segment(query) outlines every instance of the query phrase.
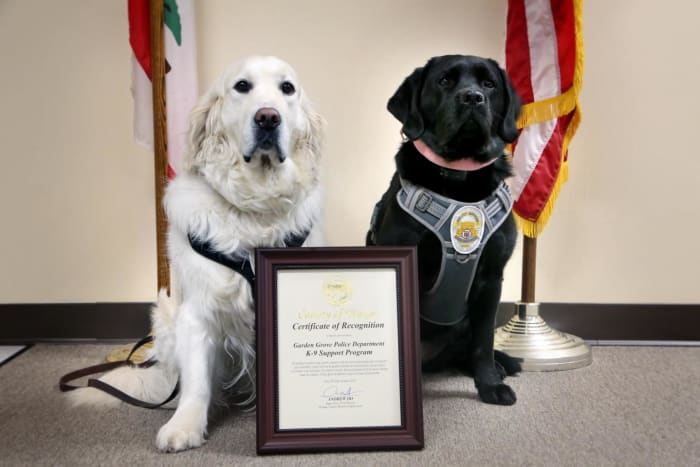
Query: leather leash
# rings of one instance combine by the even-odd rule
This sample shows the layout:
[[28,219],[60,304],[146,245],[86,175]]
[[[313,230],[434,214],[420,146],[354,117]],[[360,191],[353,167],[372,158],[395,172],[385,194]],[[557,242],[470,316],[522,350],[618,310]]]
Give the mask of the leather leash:
[[[148,368],[158,362],[154,359],[150,359],[142,363],[135,363],[131,359],[136,350],[154,340],[154,336],[150,335],[138,341],[132,348],[129,354],[125,360],[94,365],[78,370],[69,373],[61,377],[59,381],[59,387],[62,392],[66,392],[81,388],[81,386],[76,386],[68,383],[80,378],[90,375],[101,373],[124,366],[139,368]],[[85,387],[91,387],[102,391],[116,398],[135,406],[151,409],[159,408],[171,401],[176,397],[179,392],[179,379],[169,397],[164,401],[160,403],[151,403],[139,400],[129,395],[109,384],[94,378],[89,378]]]

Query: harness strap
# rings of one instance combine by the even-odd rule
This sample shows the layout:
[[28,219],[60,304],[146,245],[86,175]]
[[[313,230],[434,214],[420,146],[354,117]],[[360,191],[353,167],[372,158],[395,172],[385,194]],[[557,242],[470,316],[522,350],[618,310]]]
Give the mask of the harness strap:
[[253,290],[255,290],[255,275],[250,263],[247,259],[236,256],[232,254],[228,255],[222,253],[214,249],[209,241],[201,241],[196,238],[192,234],[188,234],[189,242],[194,251],[208,259],[231,269],[243,276],[248,282]]
[[[139,364],[132,361],[131,359],[136,350],[154,340],[154,336],[150,335],[138,341],[132,348],[129,354],[125,360],[94,365],[78,370],[69,373],[61,377],[59,381],[59,387],[62,392],[66,392],[81,388],[81,386],[76,386],[68,383],[82,377],[94,374],[101,373],[124,366],[128,366],[138,368],[148,368],[158,361],[151,359]],[[91,387],[102,391],[116,398],[135,406],[151,409],[159,408],[171,401],[176,397],[179,392],[179,381],[178,381],[169,397],[161,403],[151,403],[139,400],[129,395],[109,384],[94,378],[89,378],[85,387]]]
[[[188,239],[193,250],[208,259],[231,269],[243,276],[249,284],[254,292],[255,290],[255,274],[249,260],[240,256],[235,253],[227,254],[222,253],[214,248],[209,241],[202,241],[198,239],[192,234],[188,233]],[[310,230],[307,230],[299,234],[293,234],[284,241],[285,247],[301,247],[308,237]]]

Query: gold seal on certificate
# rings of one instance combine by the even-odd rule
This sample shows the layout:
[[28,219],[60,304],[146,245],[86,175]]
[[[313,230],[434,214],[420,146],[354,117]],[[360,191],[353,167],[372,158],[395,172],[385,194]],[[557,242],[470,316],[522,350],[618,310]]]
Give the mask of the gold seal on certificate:
[[256,264],[258,283],[264,285],[258,292],[258,448],[259,453],[287,451],[332,450],[360,447],[418,449],[422,446],[422,426],[418,348],[415,249],[394,247],[377,249],[359,248],[268,249],[257,251]]
[[335,275],[331,275],[323,280],[322,289],[326,298],[331,305],[339,306],[345,304],[350,300],[352,293],[352,287],[350,282],[346,278]]

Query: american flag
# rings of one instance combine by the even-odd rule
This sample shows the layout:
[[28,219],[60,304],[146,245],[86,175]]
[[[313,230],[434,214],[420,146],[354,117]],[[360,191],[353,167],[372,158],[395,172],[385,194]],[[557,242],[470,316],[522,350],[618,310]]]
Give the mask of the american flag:
[[568,147],[579,125],[581,116],[578,98],[582,83],[584,58],[582,20],[582,0],[509,0],[508,7],[506,37],[506,69],[524,104],[518,126],[522,131],[513,149],[514,177],[510,184],[515,200],[514,211],[525,236],[536,238],[548,221],[560,189],[568,176]]

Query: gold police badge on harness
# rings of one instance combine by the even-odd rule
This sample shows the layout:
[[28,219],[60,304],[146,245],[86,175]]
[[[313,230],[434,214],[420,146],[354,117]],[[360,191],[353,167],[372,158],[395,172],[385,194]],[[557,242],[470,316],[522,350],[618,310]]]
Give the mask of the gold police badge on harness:
[[468,254],[476,250],[479,246],[483,237],[485,216],[482,210],[475,206],[467,206],[460,207],[452,217],[450,230],[451,242],[456,252],[463,254]]

